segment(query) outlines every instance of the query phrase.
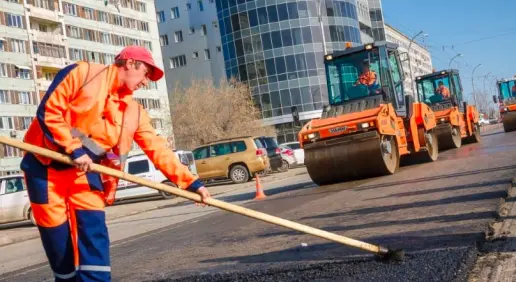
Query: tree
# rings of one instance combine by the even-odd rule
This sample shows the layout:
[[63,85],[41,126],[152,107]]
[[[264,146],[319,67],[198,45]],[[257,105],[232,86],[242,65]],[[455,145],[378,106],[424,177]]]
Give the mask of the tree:
[[469,102],[469,103],[473,105],[476,105],[478,112],[486,115],[486,117],[493,118],[496,112],[495,107],[492,100],[492,96],[489,92],[479,91],[478,90],[472,93],[473,97],[472,96]]
[[217,88],[211,79],[192,81],[191,86],[183,89],[178,83],[172,93],[170,102],[171,124],[164,125],[165,129],[172,127],[177,148],[190,149],[216,140],[249,135],[257,135],[276,136],[274,127],[264,126],[261,122],[261,113],[253,102],[248,86],[234,80],[228,81],[222,80]]

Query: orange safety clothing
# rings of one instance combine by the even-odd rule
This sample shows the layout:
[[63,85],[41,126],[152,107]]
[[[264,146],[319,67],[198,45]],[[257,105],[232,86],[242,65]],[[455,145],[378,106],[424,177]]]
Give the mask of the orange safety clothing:
[[450,93],[448,88],[446,86],[442,85],[437,88],[437,93],[441,95],[445,98],[449,98],[450,97]]
[[[25,135],[24,142],[64,153],[75,159],[85,154],[89,155],[94,162],[122,169],[134,140],[156,166],[166,177],[180,188],[195,191],[203,185],[178,159],[164,138],[157,136],[150,122],[150,118],[142,106],[132,99],[132,93],[121,93],[118,77],[118,68],[114,65],[107,66],[82,62],[77,62],[62,69],[57,75],[39,105],[36,116]],[[109,246],[109,238],[105,222],[104,206],[106,201],[110,205],[114,200],[118,179],[90,172],[84,173],[71,166],[59,163],[47,158],[26,152],[20,167],[24,171],[32,209],[48,259],[57,280],[62,281],[78,278],[84,281],[101,280],[110,281]]]
[[371,85],[375,84],[377,77],[376,73],[373,71],[367,71],[369,72],[364,72],[359,76],[359,80],[358,78],[360,84],[364,84],[368,86],[373,86]]
[[516,96],[516,84],[514,85],[513,86],[511,90],[513,96]]

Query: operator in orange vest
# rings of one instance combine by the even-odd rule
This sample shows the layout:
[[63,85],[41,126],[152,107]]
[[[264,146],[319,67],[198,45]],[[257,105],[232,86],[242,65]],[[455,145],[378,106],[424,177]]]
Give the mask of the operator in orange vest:
[[438,84],[438,88],[436,89],[436,93],[442,96],[444,100],[445,99],[449,99],[450,98],[450,94],[449,89],[445,86],[444,85],[442,81],[441,80]]
[[512,87],[511,92],[513,93],[511,93],[513,97],[516,97],[516,81],[515,83]]
[[363,68],[363,71],[355,83],[355,87],[356,86],[360,84],[367,86],[370,90],[374,90],[378,86],[377,81],[377,75],[374,71],[370,70],[370,64],[368,60],[364,60],[362,64]]
[[122,170],[134,140],[161,172],[180,188],[195,192],[201,195],[202,202],[211,197],[207,189],[178,159],[165,140],[157,135],[145,110],[133,98],[132,93],[152,81],[162,79],[163,71],[156,66],[150,52],[143,47],[130,46],[123,49],[115,58],[115,62],[108,66],[84,62],[76,62],[59,71],[39,105],[36,116],[25,135],[24,142],[69,155],[74,163],[74,167],[31,153],[25,153],[20,167],[24,172],[33,214],[39,230],[41,240],[56,281],[111,281],[111,275],[108,232],[105,221],[104,207],[113,203],[118,179],[90,172],[90,164],[95,163]]

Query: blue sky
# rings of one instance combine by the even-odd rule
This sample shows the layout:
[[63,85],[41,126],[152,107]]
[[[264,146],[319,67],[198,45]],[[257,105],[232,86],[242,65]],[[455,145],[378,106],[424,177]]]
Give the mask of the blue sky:
[[385,21],[410,37],[415,35],[422,30],[429,35],[424,39],[419,38],[418,42],[427,45],[432,57],[433,66],[437,70],[448,67],[451,58],[460,53],[464,56],[454,59],[451,67],[459,69],[465,94],[470,95],[472,88],[471,80],[473,68],[479,64],[483,64],[474,71],[475,89],[484,89],[484,76],[491,73],[485,81],[486,88],[489,92],[491,84],[495,78],[507,78],[516,75],[516,0],[434,0],[430,1],[414,0],[382,0]]

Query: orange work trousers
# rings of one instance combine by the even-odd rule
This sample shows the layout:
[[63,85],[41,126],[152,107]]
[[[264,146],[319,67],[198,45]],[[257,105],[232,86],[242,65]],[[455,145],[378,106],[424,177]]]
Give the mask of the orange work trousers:
[[59,164],[44,166],[31,153],[27,153],[22,160],[21,168],[24,172],[29,197],[34,217],[37,224],[44,249],[56,281],[111,281],[111,275],[108,232],[105,221],[105,206],[103,189],[100,174],[82,172],[70,166]]

